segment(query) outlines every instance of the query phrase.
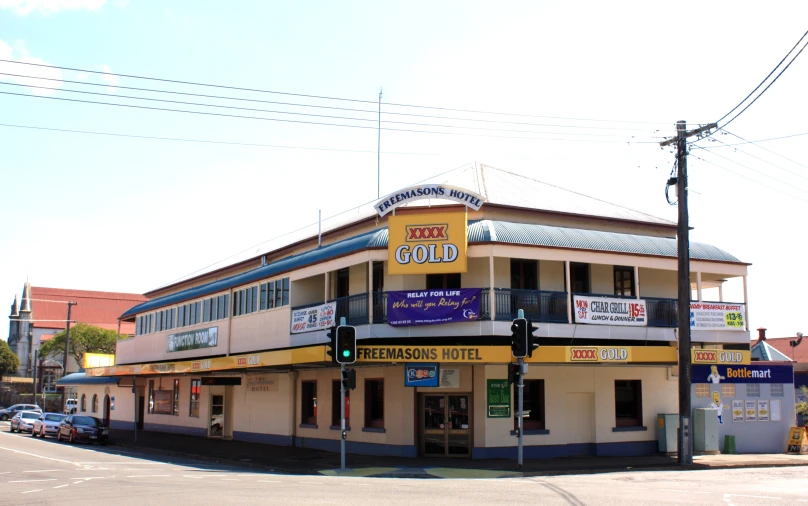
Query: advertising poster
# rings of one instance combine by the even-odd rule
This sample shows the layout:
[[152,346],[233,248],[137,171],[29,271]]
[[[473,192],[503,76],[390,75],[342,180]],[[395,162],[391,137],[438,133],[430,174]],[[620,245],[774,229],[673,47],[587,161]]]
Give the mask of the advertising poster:
[[744,413],[744,409],[743,400],[732,400],[732,410],[733,422],[742,422],[745,420]]
[[487,379],[487,418],[511,418],[511,386],[506,379]]
[[480,309],[481,289],[477,288],[467,289],[404,291],[394,291],[388,292],[387,312],[388,316],[388,324],[392,326],[410,326],[429,325],[480,320]]
[[768,400],[759,400],[757,403],[757,420],[762,422],[769,421],[770,417],[769,402]]
[[292,311],[291,333],[299,333],[315,331],[329,328],[335,325],[336,303],[332,302],[324,304],[296,310]]
[[647,326],[646,301],[639,299],[625,299],[598,297],[589,297],[574,295],[574,302],[575,323],[626,326]]
[[770,417],[771,421],[781,421],[781,400],[770,400]]
[[694,330],[742,330],[745,328],[744,317],[744,304],[735,304],[704,302],[693,302],[690,306],[690,327]]
[[444,388],[460,388],[460,370],[455,368],[441,368],[439,372],[439,387]]
[[748,384],[775,383],[791,384],[794,380],[793,366],[791,364],[775,365],[770,364],[766,365],[750,364],[752,365],[692,365],[692,383],[711,383],[715,384],[724,383],[744,383]]
[[755,400],[745,400],[745,421],[749,422],[753,422],[757,420],[757,408],[756,404],[757,404]]
[[405,369],[405,387],[438,387],[439,377],[439,364],[433,363],[431,364],[406,364]]
[[468,268],[467,251],[468,238],[467,213],[465,209],[461,212],[426,213],[418,214],[405,214],[388,217],[388,275],[466,273]]

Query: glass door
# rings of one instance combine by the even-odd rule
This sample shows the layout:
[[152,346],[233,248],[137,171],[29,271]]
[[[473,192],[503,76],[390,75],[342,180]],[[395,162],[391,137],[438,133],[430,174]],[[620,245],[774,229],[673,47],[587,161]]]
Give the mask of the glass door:
[[469,395],[423,394],[421,404],[421,453],[425,456],[438,456],[442,457],[455,456],[470,457],[470,445],[471,435]]
[[224,395],[212,395],[211,398],[210,425],[210,437],[223,437],[224,421]]

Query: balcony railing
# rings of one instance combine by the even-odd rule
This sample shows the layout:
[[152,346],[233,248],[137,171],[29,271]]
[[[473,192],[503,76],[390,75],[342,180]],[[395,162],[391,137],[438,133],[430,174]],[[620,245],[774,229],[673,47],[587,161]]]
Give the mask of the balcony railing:
[[525,318],[540,322],[568,323],[567,308],[568,301],[567,292],[511,289],[495,288],[495,297],[496,320],[501,321],[511,320],[517,317],[519,309],[523,309]]
[[363,325],[369,323],[368,312],[368,294],[365,293],[338,298],[333,300],[336,304],[336,320],[339,324],[341,317],[346,317],[346,325]]
[[654,298],[644,297],[646,304],[648,322],[648,326],[655,327],[667,327],[674,328],[678,326],[678,303],[676,299],[662,298]]

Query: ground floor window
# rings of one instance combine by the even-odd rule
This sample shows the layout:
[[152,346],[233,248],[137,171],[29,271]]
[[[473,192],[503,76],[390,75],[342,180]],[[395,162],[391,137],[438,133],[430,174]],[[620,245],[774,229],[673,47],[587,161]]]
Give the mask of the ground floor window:
[[86,395],[84,394],[82,394],[81,399],[81,410],[82,412],[86,412]]
[[384,379],[367,379],[365,382],[365,427],[370,428],[384,428]]
[[201,390],[201,379],[192,379],[191,382],[190,396],[189,417],[199,417],[199,405]]
[[317,409],[317,381],[303,381],[301,384],[301,424],[316,425]]
[[640,380],[615,380],[615,401],[616,427],[637,427],[642,426],[642,392]]
[[[340,404],[341,398],[341,380],[334,380],[332,383],[332,416],[331,425],[337,427],[341,427],[341,408]],[[346,422],[346,428],[350,427],[350,417],[349,408],[350,390],[346,390],[345,394],[346,398],[346,406],[345,410]]]
[[[523,430],[545,430],[545,407],[544,380],[524,380],[523,401]],[[514,429],[518,429],[518,392],[514,399],[515,406],[514,413]]]
[[92,411],[93,413],[97,413],[98,411],[98,398],[97,394],[94,394],[92,398]]

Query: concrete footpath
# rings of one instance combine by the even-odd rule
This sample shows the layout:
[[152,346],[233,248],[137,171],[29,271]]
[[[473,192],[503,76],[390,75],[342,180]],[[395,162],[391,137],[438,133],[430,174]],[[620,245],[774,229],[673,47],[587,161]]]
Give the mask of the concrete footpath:
[[522,469],[518,469],[515,461],[502,459],[473,460],[462,458],[413,458],[355,455],[346,455],[348,472],[339,473],[340,455],[320,450],[203,438],[192,436],[155,432],[138,432],[136,443],[132,431],[110,430],[110,443],[120,447],[165,455],[174,455],[209,462],[255,467],[278,473],[310,475],[314,474],[374,477],[441,478],[493,478],[615,472],[638,470],[691,470],[725,468],[801,466],[808,466],[808,455],[763,454],[695,456],[694,465],[686,468],[678,466],[676,457],[660,455],[637,457],[575,457],[537,460],[526,460]]

